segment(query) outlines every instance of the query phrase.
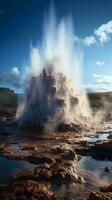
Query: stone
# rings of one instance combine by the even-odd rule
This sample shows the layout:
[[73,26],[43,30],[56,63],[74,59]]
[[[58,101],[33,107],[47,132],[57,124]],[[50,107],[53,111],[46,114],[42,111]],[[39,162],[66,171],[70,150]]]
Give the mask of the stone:
[[89,196],[88,200],[112,200],[112,193],[107,193],[95,192],[91,192]]
[[54,159],[47,156],[31,156],[27,157],[27,160],[33,164],[39,164],[50,163],[48,164],[53,163],[56,161]]
[[49,186],[48,184],[41,183],[30,180],[18,180],[20,181],[15,181],[13,182],[0,193],[0,199],[3,200],[11,200],[15,199],[22,200],[30,200],[28,199],[34,200],[32,199],[41,200],[49,200],[53,199],[52,197],[53,193],[50,191]]
[[108,186],[104,186],[100,187],[100,191],[103,192],[112,192],[112,184]]
[[57,130],[59,131],[63,131],[61,132],[68,131],[72,130],[72,128],[71,124],[65,123],[60,123],[59,125],[58,123]]
[[112,184],[108,186],[106,186],[100,187],[100,191],[98,192],[91,192],[89,196],[89,199],[87,200],[112,200]]
[[78,157],[77,156],[76,152],[72,150],[67,150],[62,154],[62,158],[68,160],[77,160]]
[[112,173],[112,167],[105,167],[104,171],[110,173]]
[[78,183],[80,184],[85,183],[84,178],[82,176],[78,176]]
[[64,150],[63,147],[62,147],[58,145],[57,146],[53,146],[51,149],[51,152],[56,153],[63,153]]
[[110,135],[109,133],[108,139],[112,139],[112,132]]

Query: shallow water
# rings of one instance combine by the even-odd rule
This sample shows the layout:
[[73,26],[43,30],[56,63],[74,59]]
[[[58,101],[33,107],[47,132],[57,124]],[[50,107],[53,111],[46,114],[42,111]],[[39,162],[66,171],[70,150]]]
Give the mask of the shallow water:
[[98,184],[102,185],[112,183],[112,173],[109,173],[104,171],[105,167],[112,167],[112,161],[102,161],[96,160],[92,158],[89,156],[84,156],[77,164],[77,169],[76,167],[78,174],[84,175],[84,172],[93,172],[96,177],[97,177],[96,179]]
[[8,184],[12,176],[16,175],[28,169],[30,169],[34,166],[28,162],[24,160],[11,160],[4,157],[0,156],[0,184]]
[[108,140],[109,133],[103,133],[98,136],[92,136],[84,138],[84,140],[88,140],[86,141],[91,142],[103,141]]
[[82,199],[80,198],[85,198],[93,191],[98,191],[99,186],[108,185],[111,183],[112,183],[112,174],[104,171],[105,167],[112,167],[112,162],[110,161],[100,161],[93,159],[89,156],[85,156],[81,158],[81,159],[77,164],[76,170],[77,170],[78,175],[83,177],[85,182],[81,184],[75,183],[74,185],[74,183],[67,186],[63,184],[64,185],[58,186],[60,185],[53,185],[52,188],[54,192],[60,196],[72,197],[77,199],[78,200]]
[[[55,193],[59,194],[59,196],[70,196],[75,198],[78,200],[81,198],[79,197],[84,197],[88,195],[91,191],[96,190],[94,191],[98,190],[99,185],[105,185],[111,183],[112,183],[112,174],[108,173],[104,171],[105,167],[112,167],[112,162],[108,161],[100,161],[93,159],[89,156],[85,156],[78,162],[77,167],[77,173],[82,176],[84,177],[85,183],[79,184],[72,184],[68,186],[62,185],[61,186],[57,185],[53,185],[52,188]],[[24,160],[10,160],[4,157],[0,157],[0,184],[8,184],[11,179],[11,177],[20,173],[23,172],[28,169],[28,170],[35,166],[32,161],[33,164],[29,163],[31,160],[29,162]],[[20,139],[20,145],[22,140],[21,137],[16,138],[18,139],[17,141],[15,138],[15,133],[19,135],[18,131],[14,129],[10,128],[10,132],[8,131],[7,131],[2,134],[2,130],[1,133],[0,140],[1,144],[3,140],[5,143],[6,141],[8,142],[10,147],[14,148],[16,151],[21,150],[21,146],[19,146],[19,141]],[[99,137],[93,136],[84,138],[85,141],[85,139],[89,142],[95,142],[99,141],[108,140],[109,133],[104,132],[99,135]],[[36,142],[53,145],[56,144],[56,140],[52,139],[53,140],[46,139],[42,140],[42,142],[39,138],[39,142],[37,137],[36,135],[35,142]],[[33,134],[27,134],[28,138],[27,143],[35,140],[32,136],[31,138],[28,136]],[[25,139],[26,139],[26,135],[22,131],[21,136],[23,133],[23,137],[25,135]],[[37,160],[36,163],[37,165]]]

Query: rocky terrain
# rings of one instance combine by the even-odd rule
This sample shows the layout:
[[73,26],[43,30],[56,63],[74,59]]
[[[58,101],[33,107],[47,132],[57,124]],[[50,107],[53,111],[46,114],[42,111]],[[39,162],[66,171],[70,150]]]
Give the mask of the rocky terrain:
[[96,115],[97,112],[99,118],[100,117],[103,121],[103,119],[108,121],[108,120],[112,119],[112,115],[111,111],[112,105],[112,92],[104,92],[98,93],[99,92],[95,93],[88,93],[88,97],[90,104],[91,107],[94,115]]
[[0,122],[10,121],[11,119],[15,117],[16,112],[18,103],[18,99],[19,97],[18,95],[13,92],[15,91],[8,89],[10,88],[0,88]]
[[[78,173],[77,168],[77,164],[83,156],[87,156],[87,155],[99,160],[112,161],[112,140],[110,139],[106,141],[93,142],[83,141],[82,135],[78,133],[55,133],[52,135],[41,135],[39,136],[35,135],[35,141],[32,136],[29,140],[28,136],[32,133],[25,133],[21,135],[15,135],[12,127],[12,133],[11,138],[8,139],[7,142],[3,141],[0,146],[0,152],[1,156],[7,158],[9,162],[12,160],[19,160],[17,161],[25,160],[33,165],[29,169],[22,171],[24,172],[14,174],[11,178],[9,183],[5,185],[1,185],[0,190],[0,199],[8,200],[19,199],[49,199],[56,200],[54,199],[79,200],[110,200],[112,197],[112,189],[111,185],[107,187],[107,182],[105,187],[100,185],[95,178],[95,182],[93,185],[91,178],[94,179],[94,172],[93,175],[88,172],[82,174]],[[107,164],[106,168],[102,169],[105,173],[112,174],[112,169]],[[5,132],[8,128],[3,126],[0,128]],[[64,193],[59,190],[64,186],[65,188]],[[86,132],[83,137],[87,137]],[[12,145],[15,144],[15,146]]]
[[[51,134],[49,133],[43,134],[43,133],[30,130],[20,130],[16,125],[5,123],[13,119],[16,113],[17,103],[17,95],[10,91],[2,90],[0,98],[3,100],[0,102],[1,106],[0,112],[1,116],[0,131],[0,200],[49,200],[112,200],[112,133],[111,131],[112,123],[100,124],[101,128],[100,130],[89,129],[89,131],[85,131],[61,132]],[[89,94],[91,99],[91,103],[94,104],[93,94]],[[97,102],[100,106],[100,98],[98,98]],[[5,167],[8,172],[5,175]],[[1,112],[3,108],[5,114]],[[101,164],[101,167],[95,168]]]
[[[22,101],[22,94],[17,94],[12,90],[11,90],[8,88],[0,88],[0,119],[1,121],[5,121],[7,117],[7,120],[11,120],[15,115],[17,110],[18,102],[21,101]],[[96,113],[94,112],[105,110],[105,114],[104,112],[101,113],[105,115],[106,120],[107,118],[111,119],[111,115],[112,101],[112,92],[103,92],[101,93],[89,93],[87,94],[90,104],[91,107],[94,114]]]

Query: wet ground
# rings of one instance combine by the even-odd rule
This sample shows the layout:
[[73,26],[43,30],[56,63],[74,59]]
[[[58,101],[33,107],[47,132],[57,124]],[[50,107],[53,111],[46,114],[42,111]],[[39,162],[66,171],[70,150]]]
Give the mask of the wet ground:
[[101,141],[108,140],[108,137],[110,133],[106,132],[108,133],[103,132],[105,133],[102,133],[98,135],[94,136],[94,134],[92,137],[92,135],[84,138],[84,140],[87,140],[89,142],[94,142]]
[[33,167],[32,164],[31,164],[28,162],[24,160],[12,160],[1,156],[0,159],[0,184],[8,184],[10,181],[12,177],[16,176],[22,172],[23,172],[32,168]]
[[[59,183],[59,176],[56,183],[51,181],[50,187],[52,192],[57,195],[63,197],[70,197],[78,199],[76,200],[87,198],[92,191],[98,191],[98,187],[112,184],[112,172],[106,172],[105,168],[112,168],[112,161],[104,158],[104,160],[100,160],[93,158],[89,155],[78,155],[78,160],[70,158],[71,154],[68,157],[68,150],[72,149],[82,148],[80,149],[90,148],[91,144],[93,146],[97,144],[110,141],[108,137],[112,134],[111,129],[106,130],[103,132],[98,132],[93,134],[85,133],[81,134],[71,133],[54,133],[52,136],[47,134],[45,135],[26,132],[17,129],[17,127],[5,126],[0,126],[0,153],[1,154],[0,159],[0,185],[6,185],[10,183],[14,178],[19,176],[35,168],[42,164],[47,163],[53,168],[55,164],[51,163],[59,162],[60,158],[62,163],[65,162],[64,168],[66,168],[66,164],[70,162],[74,163],[75,173],[75,177],[79,175],[79,179],[77,178],[78,181],[71,181],[70,184],[66,184],[65,182]],[[88,143],[83,143],[82,141],[86,141]],[[84,178],[79,181],[80,177]],[[111,147],[112,150],[112,144]]]
[[[85,176],[83,175],[88,172],[90,173],[94,173],[94,176],[98,177],[96,178],[97,182],[97,186],[99,185],[104,186],[102,185],[107,185],[112,183],[112,173],[109,173],[105,172],[105,168],[108,167],[108,168],[112,167],[112,161],[106,161],[96,160],[92,158],[89,156],[83,156],[79,162],[77,164],[77,169],[76,167],[78,174]],[[92,176],[90,181],[92,182],[92,178],[93,178]]]

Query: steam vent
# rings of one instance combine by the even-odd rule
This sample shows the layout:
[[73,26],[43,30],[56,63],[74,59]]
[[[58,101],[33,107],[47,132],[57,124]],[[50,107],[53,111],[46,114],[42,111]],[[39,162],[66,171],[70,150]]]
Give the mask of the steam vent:
[[[65,76],[61,73],[56,74],[56,77],[48,73],[47,69],[43,68],[43,69],[42,73],[38,76],[31,76],[27,86],[26,89],[25,100],[25,104],[23,112],[21,117],[20,118],[19,123],[20,127],[31,127],[39,129],[43,129],[44,126],[48,127],[48,125],[54,129],[59,129],[57,130],[63,131],[68,130],[72,128],[73,130],[73,123],[69,124],[70,123],[65,123],[66,119],[67,112],[66,91],[67,90],[66,85],[66,76]],[[77,97],[71,96],[70,97],[70,109],[79,103],[78,101],[79,101]]]

